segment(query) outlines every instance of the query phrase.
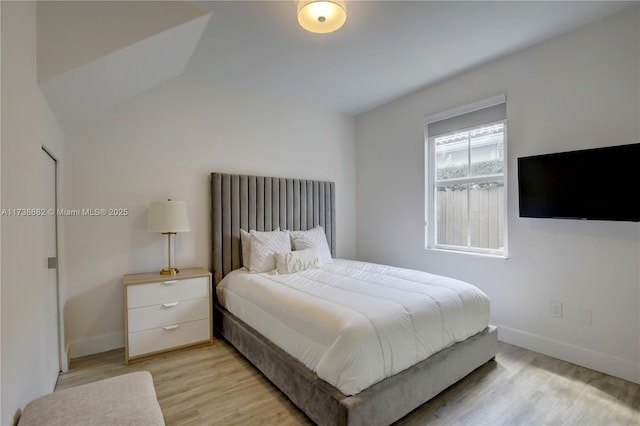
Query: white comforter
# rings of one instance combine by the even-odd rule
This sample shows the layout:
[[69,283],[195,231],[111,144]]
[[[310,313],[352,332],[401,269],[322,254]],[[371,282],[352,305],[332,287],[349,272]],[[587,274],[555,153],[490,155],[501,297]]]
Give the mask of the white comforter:
[[481,331],[489,324],[489,299],[481,290],[465,282],[423,272],[349,260],[335,259],[333,264],[288,275],[274,275],[269,273],[253,274],[243,269],[229,273],[217,287],[217,295],[222,305],[346,395],[353,395],[386,378],[400,372],[455,342],[461,341]]

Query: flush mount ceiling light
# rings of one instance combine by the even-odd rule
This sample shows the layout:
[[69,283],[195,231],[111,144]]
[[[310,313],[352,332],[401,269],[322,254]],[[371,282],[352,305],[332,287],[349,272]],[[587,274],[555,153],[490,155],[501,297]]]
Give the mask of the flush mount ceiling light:
[[332,32],[342,27],[346,20],[346,0],[298,0],[298,22],[303,28],[311,32],[318,33],[327,33]]

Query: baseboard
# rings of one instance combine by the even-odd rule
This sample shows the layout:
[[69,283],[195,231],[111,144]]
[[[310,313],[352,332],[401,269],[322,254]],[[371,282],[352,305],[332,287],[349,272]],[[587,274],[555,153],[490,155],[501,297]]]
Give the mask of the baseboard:
[[62,365],[62,372],[68,372],[70,365],[70,344],[68,341],[65,345],[64,357]]
[[114,332],[86,338],[74,340],[69,343],[69,359],[90,355],[107,351],[124,347],[124,336],[123,332]]
[[498,325],[498,340],[507,343],[540,353],[591,369],[632,382],[640,384],[640,369],[638,364],[610,355],[530,333],[500,325]]

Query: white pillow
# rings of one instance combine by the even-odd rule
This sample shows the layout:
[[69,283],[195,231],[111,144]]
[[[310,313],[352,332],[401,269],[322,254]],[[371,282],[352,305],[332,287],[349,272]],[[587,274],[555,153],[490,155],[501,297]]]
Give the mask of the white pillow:
[[275,254],[281,252],[287,252],[291,250],[290,231],[259,232],[251,229],[250,234],[250,265],[249,270],[255,273],[264,272],[268,272],[276,269],[276,259]]
[[292,251],[284,253],[276,253],[277,271],[280,274],[287,274],[302,271],[308,269],[315,269],[320,268],[323,264],[321,259],[320,259],[318,250],[314,248],[297,251]]
[[[241,234],[241,240],[242,256],[243,266],[250,270],[251,260],[250,237],[251,239],[250,233],[241,228],[240,230]],[[281,228],[277,227],[273,232],[279,232]],[[268,231],[253,231],[256,232],[270,232]]]
[[318,227],[305,231],[290,231],[293,248],[296,251],[312,248],[316,248],[318,251],[319,257],[324,264],[333,262],[330,250],[327,241],[325,233],[322,227],[318,225]]
[[250,269],[250,236],[249,232],[245,231],[244,229],[240,229],[241,235],[241,240],[242,256],[243,266],[248,269]]

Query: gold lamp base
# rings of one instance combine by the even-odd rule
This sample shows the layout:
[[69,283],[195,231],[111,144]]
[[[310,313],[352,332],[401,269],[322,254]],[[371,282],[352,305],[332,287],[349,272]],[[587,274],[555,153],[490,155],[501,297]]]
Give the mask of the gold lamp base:
[[177,233],[173,232],[164,232],[166,233],[162,233],[167,235],[168,248],[168,264],[167,268],[163,268],[160,272],[161,275],[174,275],[179,273],[178,269],[174,267],[171,267],[171,235],[175,235]]

